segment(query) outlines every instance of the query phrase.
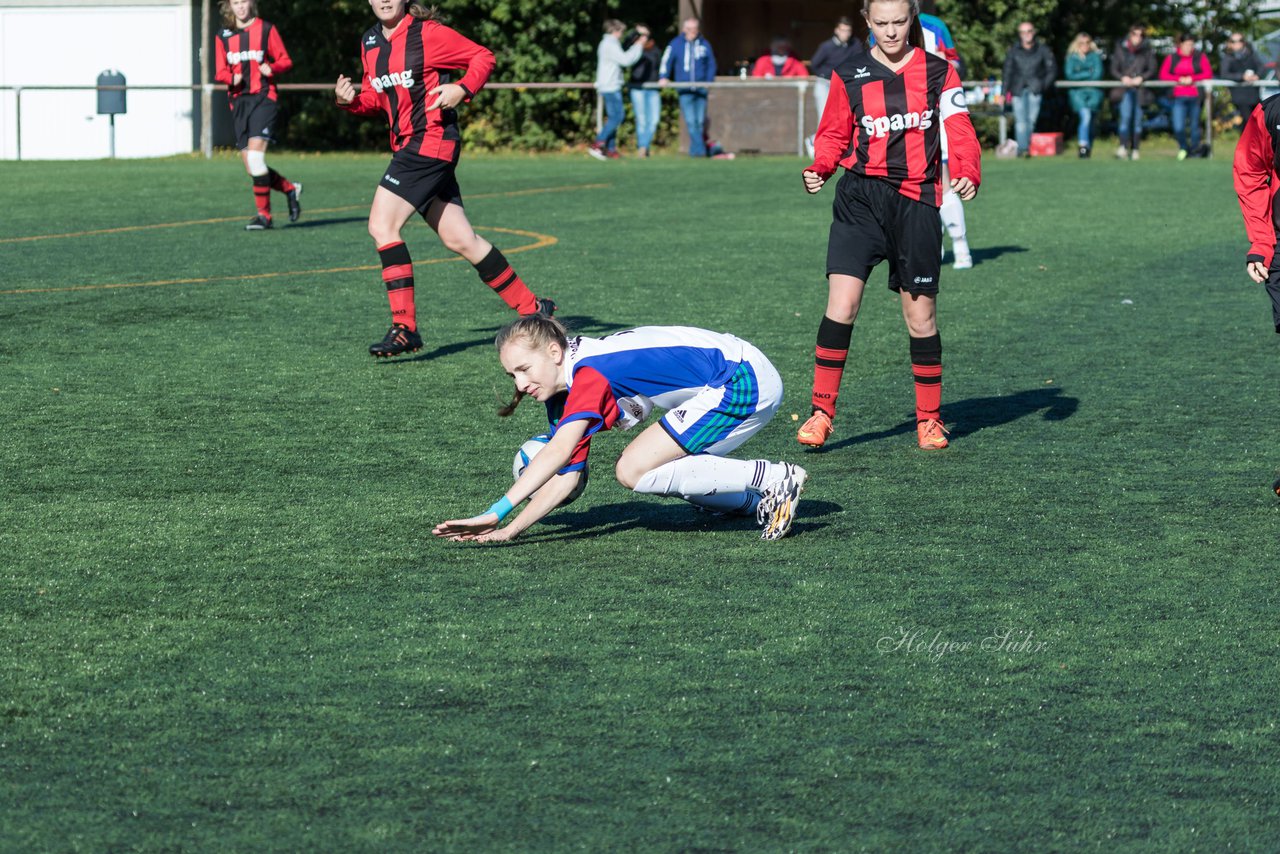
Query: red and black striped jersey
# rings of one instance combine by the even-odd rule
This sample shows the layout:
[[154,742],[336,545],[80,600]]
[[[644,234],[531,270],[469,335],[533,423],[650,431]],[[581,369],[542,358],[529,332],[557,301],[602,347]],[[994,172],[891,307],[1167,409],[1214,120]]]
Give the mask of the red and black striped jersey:
[[[233,102],[241,95],[265,92],[269,100],[277,100],[276,78],[294,66],[276,27],[260,18],[255,18],[246,28],[237,30],[225,28],[216,35],[216,81],[228,85],[228,98]],[[262,75],[260,64],[267,64],[272,72],[270,76]],[[236,72],[242,75],[240,84],[232,84]]]
[[1242,131],[1234,155],[1233,168],[1234,184],[1243,216],[1250,245],[1245,262],[1258,261],[1269,267],[1272,262],[1276,245],[1280,240],[1280,211],[1274,199],[1280,188],[1278,173],[1280,165],[1280,95],[1270,97],[1254,108]]
[[948,166],[952,178],[967,177],[977,186],[981,180],[980,146],[968,113],[965,95],[953,66],[947,60],[917,48],[896,73],[877,61],[872,54],[857,54],[834,70],[829,95],[814,141],[815,159],[809,170],[829,179],[839,165],[854,173],[890,182],[903,196],[938,206],[941,200],[941,128],[945,125],[948,143]]
[[438,96],[428,94],[431,89],[449,81],[447,71],[465,69],[463,76],[456,82],[466,90],[468,101],[485,85],[494,67],[494,56],[489,50],[436,21],[425,21],[406,15],[387,39],[380,24],[368,29],[362,40],[363,83],[354,102],[342,108],[359,115],[386,114],[390,125],[391,149],[444,160],[452,160],[460,142],[456,110],[426,109]]

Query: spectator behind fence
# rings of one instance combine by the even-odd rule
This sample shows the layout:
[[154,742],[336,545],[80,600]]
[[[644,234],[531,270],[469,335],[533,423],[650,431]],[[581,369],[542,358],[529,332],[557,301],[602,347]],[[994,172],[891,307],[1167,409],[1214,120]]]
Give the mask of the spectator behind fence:
[[617,131],[624,118],[625,110],[622,94],[623,79],[623,69],[633,66],[641,57],[644,39],[649,35],[648,31],[637,29],[638,39],[627,49],[622,48],[621,37],[627,28],[620,20],[610,19],[604,22],[604,35],[598,46],[598,59],[595,87],[604,105],[606,117],[604,125],[588,149],[589,154],[599,160],[615,159],[620,156],[617,150]]
[[[637,23],[636,41],[644,46],[640,58],[632,67],[630,75],[630,92],[637,128],[637,156],[649,158],[651,145],[659,122],[661,111],[661,92],[657,89],[643,87],[648,83],[656,83],[659,79],[658,67],[661,59],[661,54],[646,25]],[[641,31],[646,32],[644,36],[639,35]]]
[[710,44],[700,33],[699,18],[691,17],[683,21],[681,34],[668,45],[660,60],[659,81],[664,87],[674,80],[678,86],[680,106],[689,138],[689,153],[691,157],[706,157],[708,153],[706,142],[706,121],[708,94],[707,88],[686,85],[714,81],[716,70],[716,61]]
[[[1222,51],[1219,74],[1222,79],[1240,82],[1250,82],[1257,81],[1265,75],[1265,64],[1250,43],[1246,41],[1240,32],[1232,32],[1229,37]],[[1260,89],[1256,86],[1239,86],[1230,88],[1230,97],[1241,121],[1247,121],[1252,109],[1260,102]]]
[[759,57],[753,67],[751,76],[762,78],[787,77],[806,77],[810,75],[803,63],[792,54],[791,43],[786,38],[777,37],[772,40],[769,53]]
[[1124,38],[1117,41],[1110,63],[1110,76],[1121,81],[1123,85],[1112,89],[1109,97],[1118,110],[1118,134],[1120,141],[1116,154],[1116,158],[1137,160],[1143,125],[1143,109],[1155,100],[1151,90],[1141,85],[1157,73],[1157,62],[1150,44],[1145,35],[1146,24],[1134,23]]
[[[1088,33],[1079,33],[1070,45],[1065,59],[1064,76],[1069,81],[1099,81],[1103,76],[1102,55],[1097,45]],[[1080,158],[1087,158],[1091,155],[1092,143],[1092,121],[1103,101],[1103,94],[1101,88],[1085,87],[1072,87],[1069,93],[1069,101],[1079,120],[1077,134]]]
[[[827,100],[833,71],[850,56],[866,52],[862,42],[853,38],[853,19],[843,15],[837,21],[832,37],[821,44],[810,60],[810,74],[816,78],[814,83],[813,94],[818,121],[820,122]],[[809,158],[814,156],[813,136],[809,135],[804,142]]]
[[1008,101],[1012,103],[1015,120],[1015,135],[1019,156],[1029,156],[1030,138],[1035,129],[1043,95],[1052,85],[1057,75],[1056,61],[1050,49],[1036,39],[1036,29],[1030,22],[1024,21],[1018,25],[1019,41],[1010,47],[1005,60],[1003,71],[1004,88]]
[[1178,160],[1203,156],[1207,153],[1200,149],[1201,130],[1200,125],[1201,102],[1198,82],[1212,78],[1212,72],[1207,58],[1204,53],[1196,49],[1194,36],[1184,32],[1179,37],[1176,52],[1166,57],[1161,66],[1159,75],[1162,80],[1173,81],[1179,84],[1172,88],[1172,118],[1173,132],[1179,143]]

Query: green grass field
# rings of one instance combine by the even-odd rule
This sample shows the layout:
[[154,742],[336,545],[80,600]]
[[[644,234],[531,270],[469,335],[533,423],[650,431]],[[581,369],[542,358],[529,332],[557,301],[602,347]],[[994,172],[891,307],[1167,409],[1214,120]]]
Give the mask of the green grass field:
[[906,332],[882,267],[874,276],[857,326],[834,437],[822,453],[801,451],[791,414],[806,415],[832,193],[804,196],[797,159],[596,161],[573,156],[466,158],[460,173],[471,219],[578,330],[591,335],[642,323],[700,325],[745,336],[777,363],[789,390],[779,417],[740,453],[802,462],[812,475],[793,535],[767,544],[750,523],[715,521],[680,503],[632,495],[609,477],[629,434],[600,435],[587,494],[512,545],[480,548],[434,540],[432,524],[483,510],[509,486],[513,451],[546,424],[536,403],[501,421],[493,412],[510,390],[490,343],[507,310],[417,222],[408,232],[428,346],[414,358],[375,363],[365,349],[385,331],[388,310],[364,216],[386,156],[272,156],[274,166],[306,186],[299,225],[248,235],[249,185],[237,160],[5,164],[0,183],[0,849],[7,851],[429,851],[1276,850],[1280,845],[1275,633],[1280,506],[1270,489],[1280,458],[1275,442],[1277,344],[1265,295],[1243,275],[1244,238],[1227,157],[1178,163],[1151,150],[1144,161],[987,161],[984,189],[967,211],[977,267],[943,274],[944,410],[953,446],[933,455],[915,448]]

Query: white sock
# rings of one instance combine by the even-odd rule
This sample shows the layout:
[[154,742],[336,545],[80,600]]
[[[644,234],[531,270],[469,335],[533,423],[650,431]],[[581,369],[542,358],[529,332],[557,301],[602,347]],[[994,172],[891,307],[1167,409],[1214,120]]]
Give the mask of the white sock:
[[665,464],[646,473],[635,486],[633,492],[666,496],[677,496],[690,503],[717,512],[746,515],[752,514],[764,488],[786,474],[785,466],[763,460],[739,460],[702,454],[684,457]]
[[953,242],[963,242],[966,237],[966,227],[963,203],[956,192],[945,189],[939,210],[942,223]]

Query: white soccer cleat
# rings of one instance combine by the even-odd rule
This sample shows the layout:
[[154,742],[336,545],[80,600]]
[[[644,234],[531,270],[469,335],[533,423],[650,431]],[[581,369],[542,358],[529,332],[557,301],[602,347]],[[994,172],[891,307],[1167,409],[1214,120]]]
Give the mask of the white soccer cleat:
[[794,521],[798,505],[808,477],[807,470],[797,465],[783,462],[787,474],[766,488],[756,508],[756,520],[763,528],[761,538],[765,540],[776,540],[785,536],[790,530]]

